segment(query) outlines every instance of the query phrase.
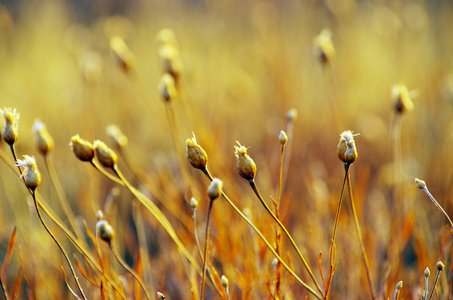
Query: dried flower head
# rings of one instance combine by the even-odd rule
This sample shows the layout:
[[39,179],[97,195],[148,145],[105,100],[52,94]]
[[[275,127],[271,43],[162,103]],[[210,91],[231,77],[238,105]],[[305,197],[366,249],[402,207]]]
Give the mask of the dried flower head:
[[160,94],[163,100],[167,102],[173,100],[177,97],[177,91],[175,85],[175,80],[170,74],[166,73],[162,75],[161,80],[158,87],[159,91]]
[[18,137],[18,121],[20,117],[20,114],[16,112],[16,109],[12,109],[11,107],[7,108],[6,107],[2,110],[0,110],[5,120],[5,127],[3,131],[3,137],[4,141],[10,145],[12,145],[17,141]]
[[223,182],[219,179],[218,178],[214,178],[211,182],[207,190],[207,193],[211,200],[211,201],[216,199],[220,197],[222,193]]
[[20,167],[24,167],[24,168],[20,177],[25,179],[24,180],[25,184],[29,189],[33,191],[40,185],[41,181],[41,176],[39,171],[37,167],[36,161],[33,156],[24,155],[22,160],[17,160],[16,165],[16,166]]
[[357,134],[353,134],[352,131],[348,130],[340,134],[340,139],[339,143],[337,147],[337,152],[339,159],[343,161],[344,163],[351,164],[357,159],[358,155],[354,140],[354,136],[359,135]]
[[128,142],[128,138],[123,134],[118,126],[114,125],[109,125],[106,130],[107,134],[110,138],[112,142],[117,148],[121,148],[126,146]]
[[445,265],[440,261],[438,261],[436,266],[438,271],[442,271],[444,269]]
[[335,56],[335,49],[334,47],[331,39],[332,35],[331,31],[328,29],[324,29],[319,35],[314,38],[313,43],[313,53],[320,61],[323,65],[325,65],[332,62]]
[[54,142],[45,125],[45,124],[38,119],[36,119],[34,124],[32,130],[35,134],[35,141],[37,145],[38,149],[41,153],[41,154],[46,155],[53,150],[54,146]]
[[80,138],[79,135],[76,135],[72,137],[70,144],[69,144],[76,157],[82,161],[91,161],[94,157],[95,153],[95,149],[93,145],[89,142],[85,140]]
[[417,178],[415,178],[415,183],[417,188],[421,189],[425,189],[426,187],[426,183],[424,181]]
[[287,143],[288,139],[288,138],[285,132],[282,130],[279,135],[279,141],[281,145],[285,145]]
[[237,158],[237,170],[240,176],[247,180],[253,180],[256,174],[256,165],[253,160],[247,153],[247,148],[243,146],[237,141],[235,142],[239,145],[238,146],[234,146],[235,150],[235,155]]
[[106,144],[99,140],[96,140],[94,143],[95,151],[97,158],[102,165],[106,168],[114,168],[114,167],[117,163],[118,158],[115,152],[106,145]]
[[205,151],[197,143],[195,135],[193,133],[193,137],[186,140],[186,156],[189,162],[194,168],[201,169],[205,169],[208,161],[208,157]]
[[110,48],[112,53],[114,57],[123,69],[123,70],[127,71],[135,67],[137,61],[135,56],[121,37],[117,36],[113,36],[110,40]]
[[97,233],[101,239],[108,243],[110,243],[114,237],[115,236],[115,232],[112,226],[105,220],[99,220],[96,225],[96,229]]
[[395,106],[395,110],[399,113],[402,113],[406,111],[410,111],[413,110],[414,106],[412,101],[410,97],[410,94],[407,87],[405,85],[401,84],[397,84],[392,87],[391,92],[391,96]]

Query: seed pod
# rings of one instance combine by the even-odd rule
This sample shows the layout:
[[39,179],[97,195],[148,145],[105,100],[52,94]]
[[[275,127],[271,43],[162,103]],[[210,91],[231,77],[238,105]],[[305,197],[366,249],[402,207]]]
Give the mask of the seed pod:
[[437,264],[437,266],[436,266],[438,271],[442,271],[443,270],[445,266],[444,265],[440,260]]
[[208,161],[208,157],[205,151],[197,143],[195,135],[193,133],[193,137],[186,140],[186,152],[185,154],[189,162],[194,168],[201,169],[205,169]]
[[24,155],[22,160],[17,160],[16,165],[20,167],[24,167],[24,170],[22,171],[21,178],[24,178],[25,185],[31,190],[33,191],[40,185],[41,181],[41,176],[39,171],[37,168],[36,162],[33,156]]
[[313,51],[314,55],[318,58],[323,65],[324,65],[328,64],[332,62],[335,56],[335,49],[332,42],[331,38],[332,34],[330,30],[328,29],[324,29],[319,35],[314,38],[313,43]]
[[198,203],[194,197],[192,197],[190,201],[190,206],[192,209],[196,209],[196,208],[198,204]]
[[425,278],[429,278],[430,274],[430,271],[428,267],[426,267],[424,271],[424,274]]
[[16,109],[8,108],[5,107],[3,110],[0,110],[5,120],[5,127],[3,131],[3,140],[10,145],[12,145],[17,141],[18,137],[18,122],[20,115],[20,114],[16,112]]
[[94,157],[95,153],[95,149],[93,145],[89,142],[80,138],[79,135],[76,135],[71,138],[70,146],[76,157],[82,161],[91,161]]
[[118,126],[114,125],[109,125],[107,128],[107,134],[110,138],[112,142],[117,148],[121,148],[126,146],[128,142],[128,138],[123,134]]
[[279,141],[282,146],[286,144],[288,140],[288,138],[285,132],[282,130],[279,135]]
[[426,187],[426,183],[424,181],[417,178],[415,178],[415,183],[417,188],[421,189],[425,189]]
[[237,141],[235,142],[239,145],[238,146],[234,146],[235,150],[235,155],[237,158],[237,170],[240,176],[247,180],[253,180],[256,174],[256,165],[253,160],[247,153],[247,148],[243,146]]
[[97,222],[96,226],[97,234],[98,232],[100,238],[106,242],[109,243],[112,241],[115,235],[115,232],[112,226],[105,220],[101,220]]
[[393,86],[391,92],[391,96],[394,103],[394,106],[397,113],[404,113],[404,112],[413,110],[414,106],[412,101],[409,95],[409,92],[406,86],[402,84],[398,84]]
[[173,100],[177,97],[177,92],[174,79],[170,74],[166,73],[162,75],[159,85],[158,89],[162,99],[166,102]]
[[53,150],[54,146],[54,142],[53,139],[47,130],[46,126],[38,119],[36,119],[32,130],[36,135],[35,137],[35,141],[37,145],[38,149],[41,153],[42,155],[46,155]]
[[219,179],[218,178],[214,178],[209,186],[207,190],[207,193],[211,200],[211,201],[216,199],[220,197],[222,193],[223,182]]
[[351,164],[357,159],[358,155],[354,140],[354,136],[350,130],[349,131],[345,131],[340,135],[340,139],[339,143],[337,147],[337,152],[339,159],[343,161],[344,163]]
[[100,163],[106,168],[113,168],[117,163],[118,158],[115,152],[106,145],[106,144],[99,140],[94,141],[95,152],[97,157]]

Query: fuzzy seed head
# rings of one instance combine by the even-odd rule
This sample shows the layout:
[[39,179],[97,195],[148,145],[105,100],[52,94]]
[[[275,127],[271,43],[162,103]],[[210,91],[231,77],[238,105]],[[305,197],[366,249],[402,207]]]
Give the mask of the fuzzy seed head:
[[429,278],[430,274],[430,271],[428,267],[424,270],[424,274],[425,278]]
[[351,164],[357,159],[358,155],[357,150],[355,145],[354,136],[358,135],[357,134],[353,134],[352,131],[348,130],[340,134],[340,139],[339,143],[337,147],[337,152],[339,159],[343,161],[344,163]]
[[41,181],[41,176],[39,171],[37,167],[36,161],[33,156],[24,155],[22,160],[17,160],[16,165],[16,166],[24,168],[20,177],[25,179],[24,180],[25,184],[29,189],[33,191],[40,185]]
[[221,284],[226,290],[229,286],[229,283],[228,278],[224,275],[222,275],[221,278]]
[[208,157],[205,151],[197,143],[195,135],[193,133],[193,137],[186,140],[186,156],[189,162],[194,168],[201,169],[205,169],[208,161]]
[[37,145],[38,149],[41,153],[42,155],[46,155],[53,150],[54,146],[54,142],[45,125],[45,124],[38,119],[36,119],[32,130],[35,134],[35,141]]
[[328,64],[332,62],[335,56],[335,49],[333,45],[333,43],[331,39],[332,35],[331,31],[328,29],[324,29],[319,35],[314,38],[313,43],[313,53],[320,61],[323,65],[324,65]]
[[161,98],[166,102],[173,100],[177,97],[177,91],[175,85],[175,81],[173,77],[168,73],[166,73],[162,75],[161,80],[158,87]]
[[440,260],[437,264],[437,266],[436,266],[438,271],[442,271],[443,270],[445,266],[444,265]]
[[114,168],[114,166],[116,166],[118,158],[115,152],[106,145],[106,144],[99,140],[94,141],[95,152],[97,157],[100,163],[106,168]]
[[89,142],[80,138],[79,135],[74,135],[76,136],[73,136],[69,145],[76,156],[76,157],[82,161],[91,161],[94,157],[95,153],[95,149],[93,145]]
[[162,293],[158,291],[157,294],[158,299],[161,300],[165,300],[166,299],[163,293]]
[[115,232],[112,226],[105,220],[99,220],[96,225],[96,229],[97,233],[101,239],[108,243],[110,243],[113,239],[115,235]]
[[285,145],[286,145],[286,144],[288,140],[288,138],[285,132],[282,130],[279,135],[279,141],[282,146]]
[[401,84],[397,84],[392,87],[391,92],[391,96],[395,106],[394,106],[397,113],[404,113],[404,112],[413,110],[414,106],[409,94],[408,88],[405,85]]
[[207,190],[207,193],[211,200],[211,201],[216,199],[220,197],[222,193],[223,182],[219,179],[218,178],[214,178],[210,184]]
[[107,134],[110,138],[112,142],[117,148],[121,148],[126,146],[128,142],[128,138],[123,134],[118,126],[114,125],[109,125],[106,130]]
[[416,186],[418,189],[422,189],[422,190],[426,188],[426,183],[424,181],[417,178],[415,178],[415,182]]
[[235,150],[235,155],[237,158],[237,170],[240,176],[247,180],[253,180],[256,174],[256,165],[253,160],[247,153],[247,148],[243,146],[237,141],[235,142],[239,145],[238,146],[234,146]]
[[12,109],[11,107],[7,108],[6,107],[2,110],[0,110],[5,120],[5,126],[3,132],[3,137],[4,141],[10,145],[12,145],[17,141],[18,137],[18,121],[20,117],[20,114],[16,112],[16,109]]
[[135,56],[121,37],[117,36],[113,36],[110,40],[110,47],[112,54],[124,71],[127,71],[135,67],[137,60]]
[[197,200],[193,197],[192,197],[190,201],[190,206],[192,209],[196,209],[198,204]]

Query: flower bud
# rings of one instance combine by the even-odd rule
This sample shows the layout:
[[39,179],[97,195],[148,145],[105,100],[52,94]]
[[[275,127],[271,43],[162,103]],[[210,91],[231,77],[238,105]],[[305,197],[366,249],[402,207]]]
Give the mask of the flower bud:
[[443,270],[445,266],[444,265],[440,260],[437,264],[437,266],[436,266],[438,271],[442,271]]
[[196,208],[198,204],[198,203],[194,197],[192,197],[190,201],[190,206],[192,209],[196,209]]
[[80,138],[79,135],[76,135],[71,138],[70,146],[76,157],[82,161],[90,161],[94,158],[95,150],[94,146],[89,142]]
[[398,113],[402,113],[406,111],[410,111],[413,110],[414,106],[409,94],[409,92],[406,86],[402,84],[392,86],[391,95],[393,102],[394,100],[395,109]]
[[42,155],[46,155],[51,151],[52,151],[54,147],[54,143],[53,139],[47,130],[46,126],[38,119],[36,119],[33,127],[32,131],[36,134],[35,139],[38,149],[41,153]]
[[172,29],[167,28],[163,28],[158,32],[155,39],[158,46],[161,47],[168,45],[176,48],[177,49],[179,48],[179,44],[176,38],[176,36]]
[[162,68],[162,73],[167,73],[171,75],[174,79],[177,82],[183,70],[183,64],[178,49],[171,45],[167,44],[160,47],[159,54],[161,60]]
[[102,165],[106,168],[113,168],[117,163],[118,158],[115,152],[106,145],[106,144],[99,140],[96,140],[94,143],[95,151],[97,158]]
[[128,142],[128,138],[123,134],[118,126],[114,125],[109,125],[107,128],[107,134],[110,138],[112,142],[117,148],[121,148],[126,146]]
[[235,150],[235,155],[237,158],[237,170],[240,176],[247,180],[253,180],[256,174],[256,165],[253,160],[253,159],[248,156],[247,152],[247,148],[243,146],[237,141],[238,146],[234,146]]
[[403,287],[403,281],[399,281],[396,286],[396,289],[399,290]]
[[295,121],[293,120],[297,119],[298,114],[296,109],[295,108],[291,108],[293,109],[288,110],[286,114],[287,121]]
[[105,220],[101,220],[97,222],[96,227],[97,232],[100,238],[106,242],[109,243],[111,242],[115,235],[115,232],[112,226]]
[[124,71],[127,71],[135,67],[137,60],[135,56],[121,37],[117,36],[113,36],[110,40],[110,47],[112,54]]
[[166,299],[163,293],[162,293],[158,291],[157,294],[158,299],[161,300],[165,300]]
[[20,114],[16,112],[16,109],[8,108],[5,107],[3,110],[0,110],[5,120],[5,127],[3,131],[3,137],[4,141],[10,145],[12,145],[17,141],[18,137],[18,122],[20,115]]
[[197,143],[195,135],[193,135],[193,137],[186,140],[186,156],[189,162],[194,168],[201,169],[205,169],[208,161],[208,157],[205,151]]
[[279,135],[279,141],[282,146],[286,144],[288,140],[288,138],[285,132],[282,130]]
[[211,200],[211,201],[216,199],[220,197],[222,193],[223,182],[219,179],[218,178],[214,178],[209,186],[207,190],[207,193]]
[[350,130],[349,131],[345,131],[340,135],[340,139],[339,143],[337,147],[337,152],[339,159],[343,161],[344,163],[351,164],[357,159],[358,155],[355,144],[354,140],[354,136]]
[[428,267],[424,270],[424,276],[427,278],[429,278],[430,274],[430,271]]
[[37,168],[36,162],[33,156],[23,155],[24,160],[17,160],[16,165],[16,166],[20,167],[24,167],[24,168],[20,177],[25,179],[24,180],[25,184],[29,189],[33,191],[40,185],[41,181],[41,176],[39,171]]
[[177,92],[174,79],[170,74],[166,73],[162,75],[159,85],[158,89],[162,99],[166,102],[170,101],[176,98],[177,96]]
[[96,213],[96,220],[99,221],[103,220],[104,219],[104,215],[102,211],[101,210],[97,210],[99,211]]
[[328,29],[324,29],[319,35],[314,38],[313,43],[313,53],[320,61],[323,65],[327,64],[332,62],[335,56],[335,51],[331,38],[332,35],[330,30]]
[[226,290],[229,286],[229,283],[228,278],[224,275],[222,275],[221,278],[221,282],[222,288],[223,286]]
[[424,181],[417,178],[415,178],[415,183],[417,188],[420,189],[425,189],[426,187],[426,183]]

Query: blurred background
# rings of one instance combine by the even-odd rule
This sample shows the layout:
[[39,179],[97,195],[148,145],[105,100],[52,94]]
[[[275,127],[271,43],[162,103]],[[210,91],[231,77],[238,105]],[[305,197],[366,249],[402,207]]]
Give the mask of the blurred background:
[[[97,210],[106,211],[117,232],[117,247],[130,266],[135,266],[139,248],[137,219],[132,202],[133,196],[126,189],[112,190],[116,185],[87,164],[76,159],[69,146],[73,134],[90,141],[100,139],[112,146],[105,128],[115,123],[128,138],[127,150],[131,159],[181,211],[185,218],[158,204],[192,254],[198,259],[191,221],[190,196],[200,201],[197,210],[198,237],[203,241],[208,199],[205,192],[209,182],[200,171],[191,168],[185,158],[185,140],[194,134],[208,155],[210,172],[224,181],[224,189],[240,209],[248,211],[260,229],[272,241],[276,228],[246,182],[237,175],[233,146],[237,140],[248,149],[257,166],[257,184],[268,204],[277,197],[280,155],[279,132],[288,129],[288,110],[295,109],[287,152],[281,218],[306,257],[317,278],[322,283],[317,261],[321,251],[324,278],[328,276],[328,255],[335,214],[344,177],[344,166],[335,153],[341,131],[354,131],[359,158],[351,167],[352,188],[376,290],[383,299],[391,298],[397,281],[405,281],[399,299],[417,299],[424,286],[423,270],[431,268],[431,288],[439,259],[447,266],[438,283],[439,299],[448,299],[452,289],[451,238],[447,221],[423,192],[415,188],[414,177],[422,179],[450,217],[453,213],[453,154],[453,38],[453,5],[451,1],[356,1],[352,0],[258,1],[0,1],[0,107],[14,107],[20,114],[18,139],[14,147],[19,155],[35,155],[44,180],[38,190],[66,224],[56,193],[34,141],[33,124],[37,118],[44,122],[56,145],[51,155],[61,184],[83,231],[83,219],[94,232]],[[39,223],[28,193],[15,172],[2,162],[0,166],[0,260],[5,257],[12,230],[17,225],[17,238],[9,271],[1,278],[10,291],[18,278],[22,278],[17,298],[58,299],[70,297],[59,266],[67,267],[58,249]],[[258,299],[271,297],[267,283],[273,280],[272,255],[224,201],[217,201],[213,209],[211,236],[213,265],[230,279],[230,299]],[[145,282],[154,295],[158,289],[170,299],[191,299],[191,289],[200,278],[188,279],[176,247],[162,228],[144,211],[148,264]],[[370,295],[347,196],[343,204],[337,239],[337,267],[332,284],[331,299],[368,299]],[[164,27],[173,31],[182,68],[177,79],[178,97],[167,104],[157,90],[166,65],[162,49],[163,37],[158,35]],[[415,108],[398,114],[391,91],[394,84],[406,84]],[[309,294],[283,271],[282,294],[285,299],[300,299]],[[335,54],[322,61],[315,37],[328,28]],[[282,257],[290,260],[297,274],[311,283],[285,236]],[[155,200],[156,196],[140,182],[120,157],[119,165],[131,182]],[[82,285],[92,298],[99,298],[99,290],[80,275]],[[110,257],[113,273],[125,282],[129,275]],[[69,253],[81,256],[60,231],[52,225]],[[126,45],[116,49],[111,37],[117,37]],[[13,162],[8,146],[2,141],[0,147]],[[211,288],[207,291],[208,299],[220,297]],[[170,110],[176,116],[174,125],[169,122]],[[191,179],[187,190],[187,173]]]

